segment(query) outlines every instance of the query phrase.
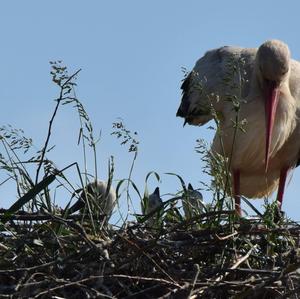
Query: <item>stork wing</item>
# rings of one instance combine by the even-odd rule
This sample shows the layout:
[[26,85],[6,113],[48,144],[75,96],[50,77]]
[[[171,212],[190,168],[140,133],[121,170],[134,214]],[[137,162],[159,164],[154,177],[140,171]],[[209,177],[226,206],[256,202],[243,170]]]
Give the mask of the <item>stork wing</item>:
[[227,94],[235,93],[232,89],[232,84],[238,84],[241,78],[245,79],[242,90],[242,97],[246,97],[248,93],[255,59],[256,49],[249,49],[227,46],[225,46],[220,48],[208,51],[202,58],[197,61],[193,70],[197,75],[200,80],[202,80],[207,95],[212,93],[217,94],[223,99]]

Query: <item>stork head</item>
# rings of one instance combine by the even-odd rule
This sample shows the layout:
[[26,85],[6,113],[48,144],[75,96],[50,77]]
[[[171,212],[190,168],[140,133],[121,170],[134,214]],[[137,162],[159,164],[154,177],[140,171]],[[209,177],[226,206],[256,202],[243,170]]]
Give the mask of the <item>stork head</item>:
[[152,194],[149,195],[149,197],[147,209],[146,214],[150,213],[162,205],[162,200],[160,196],[160,191],[159,187],[157,187]]
[[149,196],[149,210],[153,210],[159,206],[160,206],[160,205],[162,201],[160,197],[160,191],[159,187],[156,187],[156,188],[153,193]]
[[212,119],[210,111],[209,104],[207,98],[203,94],[203,86],[199,77],[199,76],[195,70],[192,70],[188,75],[183,81],[181,86],[182,92],[182,98],[181,103],[178,109],[176,116],[185,118],[184,125],[187,123],[193,125],[202,125]]
[[193,187],[189,182],[188,186],[188,190],[190,198],[194,201],[203,201],[203,197],[201,193],[193,188]]
[[266,132],[266,141],[265,164],[265,170],[267,171],[270,155],[270,150],[272,134],[280,91],[280,87],[287,78],[289,74],[290,66],[290,52],[288,46],[284,43],[278,40],[270,40],[261,45],[257,51],[256,60],[257,75],[259,83],[264,95],[265,101]]

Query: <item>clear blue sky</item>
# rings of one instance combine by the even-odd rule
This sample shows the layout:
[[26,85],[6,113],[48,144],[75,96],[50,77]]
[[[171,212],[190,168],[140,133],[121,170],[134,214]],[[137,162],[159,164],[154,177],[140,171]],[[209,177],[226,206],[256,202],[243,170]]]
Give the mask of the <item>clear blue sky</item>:
[[[55,104],[53,100],[57,95],[57,88],[51,83],[49,61],[61,58],[72,71],[82,67],[78,82],[77,94],[89,113],[96,131],[103,132],[98,151],[100,176],[106,178],[107,172],[107,161],[110,155],[115,155],[116,179],[126,178],[132,157],[111,135],[111,124],[119,117],[123,118],[128,128],[138,132],[140,141],[139,154],[132,178],[142,191],[144,186],[144,178],[149,171],[154,170],[161,174],[162,181],[159,185],[163,193],[175,192],[181,187],[177,179],[163,174],[174,171],[196,187],[200,186],[200,181],[208,179],[202,173],[200,159],[194,150],[195,140],[200,137],[211,141],[208,129],[188,126],[182,129],[182,120],[175,117],[180,100],[180,82],[183,76],[181,67],[192,68],[195,62],[206,50],[225,45],[238,45],[248,47],[258,47],[265,39],[276,38],[285,41],[289,46],[294,58],[300,60],[299,17],[300,3],[293,1],[287,3],[272,1],[175,1],[28,1],[2,1],[0,8],[1,47],[0,66],[1,98],[0,125],[10,124],[17,128],[23,128],[27,136],[31,136],[38,147],[45,141],[48,123]],[[74,161],[82,161],[81,149],[76,146],[78,131],[78,117],[72,109],[64,107],[60,111],[54,125],[52,144],[58,145],[50,157],[60,169]],[[288,188],[283,206],[289,216],[299,220],[300,201],[299,190],[300,169],[296,169]],[[15,195],[8,192],[4,186],[0,186],[0,206],[7,206],[15,199]],[[151,189],[157,185],[154,179],[150,183]],[[65,205],[66,200],[62,198],[59,202]]]

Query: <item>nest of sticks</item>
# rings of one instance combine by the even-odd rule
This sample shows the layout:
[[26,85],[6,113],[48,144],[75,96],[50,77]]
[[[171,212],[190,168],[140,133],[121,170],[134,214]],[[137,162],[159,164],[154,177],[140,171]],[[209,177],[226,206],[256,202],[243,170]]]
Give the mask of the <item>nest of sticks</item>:
[[[89,219],[82,220],[76,215],[66,218],[39,212],[34,214],[23,213],[10,216],[2,226],[0,237],[0,298],[297,298],[300,293],[300,262],[299,241],[300,225],[286,220],[277,225],[267,225],[259,219],[245,220],[234,218],[233,211],[208,212],[197,217],[197,223],[209,223],[210,227],[197,227],[193,221],[177,223],[170,222],[151,227],[147,227],[147,221],[135,222],[128,222],[120,228],[109,226],[95,233],[93,225]],[[234,221],[215,226],[210,221],[218,217],[231,217]]]

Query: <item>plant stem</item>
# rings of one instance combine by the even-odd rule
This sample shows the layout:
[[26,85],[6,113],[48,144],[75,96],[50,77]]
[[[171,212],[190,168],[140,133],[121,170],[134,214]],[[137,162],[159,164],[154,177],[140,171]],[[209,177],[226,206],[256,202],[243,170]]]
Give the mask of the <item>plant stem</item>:
[[57,113],[59,106],[63,98],[63,92],[65,87],[81,70],[80,68],[79,70],[69,77],[68,79],[61,87],[59,99],[57,99],[57,103],[52,116],[49,122],[48,133],[46,139],[45,144],[42,150],[41,158],[37,169],[35,183],[36,184],[38,183],[39,173],[44,160],[45,155],[50,139],[52,128],[53,122]]

